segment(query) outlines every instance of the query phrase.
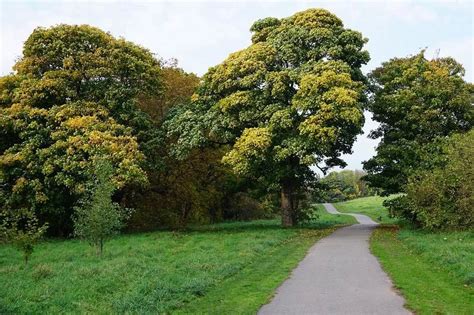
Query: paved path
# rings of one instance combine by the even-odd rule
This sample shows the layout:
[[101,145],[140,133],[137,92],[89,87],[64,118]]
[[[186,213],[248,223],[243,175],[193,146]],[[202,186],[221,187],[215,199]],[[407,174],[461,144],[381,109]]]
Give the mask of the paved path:
[[[293,271],[291,276],[278,288],[275,296],[271,302],[261,308],[258,314],[269,314],[273,315],[282,314],[385,314],[411,314],[403,307],[404,299],[397,294],[392,287],[391,281],[381,268],[376,258],[370,253],[368,240],[372,231],[377,224],[365,215],[351,214],[358,220],[359,224],[339,229],[329,236],[319,241],[312,247],[307,255]],[[330,204],[324,204],[328,212],[338,214],[337,210]]]

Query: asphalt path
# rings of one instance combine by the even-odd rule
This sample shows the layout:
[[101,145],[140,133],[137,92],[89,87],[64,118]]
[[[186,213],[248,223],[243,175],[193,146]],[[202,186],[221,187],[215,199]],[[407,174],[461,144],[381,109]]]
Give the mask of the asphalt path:
[[[365,215],[355,214],[349,214],[356,218],[359,224],[338,229],[331,235],[319,241],[312,247],[307,255],[293,271],[290,277],[278,288],[274,297],[270,303],[262,307],[258,313],[262,315],[293,314],[385,314],[411,314],[404,307],[404,299],[394,290],[391,280],[382,269],[378,261],[370,252],[368,240],[377,223]],[[323,204],[329,213],[339,214],[332,204]]]

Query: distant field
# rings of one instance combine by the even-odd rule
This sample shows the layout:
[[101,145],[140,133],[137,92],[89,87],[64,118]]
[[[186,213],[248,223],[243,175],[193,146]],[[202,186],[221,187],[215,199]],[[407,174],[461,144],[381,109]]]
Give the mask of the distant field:
[[[395,227],[385,226],[375,230],[371,238],[371,250],[381,263],[385,271],[390,275],[395,285],[406,298],[407,306],[418,314],[473,314],[474,308],[474,238],[474,232],[432,232],[412,229],[405,225],[400,230]],[[379,222],[390,224],[396,223],[397,219],[389,218],[387,210],[382,206],[383,197],[367,197],[334,204],[339,211],[365,214]]]
[[387,197],[374,196],[355,199],[343,202],[336,203],[332,204],[341,212],[352,213],[357,213],[364,214],[370,217],[375,221],[381,223],[386,223],[388,224],[397,223],[398,219],[394,218],[390,218],[387,210],[382,204],[385,199],[390,198],[394,198],[395,195]]
[[321,217],[307,228],[281,229],[277,220],[269,220],[216,224],[185,232],[158,232],[119,236],[107,243],[103,259],[96,257],[93,249],[85,243],[75,240],[44,242],[38,245],[28,266],[23,265],[20,253],[8,246],[0,246],[0,313],[147,313],[179,313],[208,312],[218,314],[229,314],[238,310],[243,313],[255,313],[272,295],[274,291],[303,257],[315,241],[331,233],[334,225],[352,222],[350,218],[330,215],[318,208]]
[[344,223],[345,224],[356,224],[357,220],[352,216],[346,215],[333,215],[328,213],[325,209],[323,205],[319,204],[315,206],[318,210],[319,220],[316,222],[326,222],[332,225]]

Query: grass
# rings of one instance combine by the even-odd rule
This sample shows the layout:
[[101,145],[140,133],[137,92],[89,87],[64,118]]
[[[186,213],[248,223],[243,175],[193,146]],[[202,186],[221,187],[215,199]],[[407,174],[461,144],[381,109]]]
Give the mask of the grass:
[[474,310],[474,291],[471,285],[473,280],[474,240],[472,233],[444,233],[438,234],[415,231],[400,231],[392,228],[382,227],[376,230],[371,238],[371,250],[377,256],[383,267],[393,280],[395,287],[399,289],[406,300],[406,306],[417,314],[472,314]]
[[350,222],[343,216],[331,216],[318,208],[317,212],[321,213],[319,220],[305,228],[282,229],[276,220],[216,224],[179,233],[166,231],[119,236],[106,243],[104,257],[98,258],[90,246],[77,240],[45,241],[36,247],[29,265],[24,266],[19,252],[8,246],[0,246],[0,313],[30,314],[35,313],[193,313],[201,312],[219,314],[254,313],[271,298],[274,291],[303,257],[314,242],[332,232],[335,224],[343,224]]
[[340,214],[334,215],[330,214],[326,211],[324,209],[324,205],[320,204],[315,205],[315,206],[317,210],[317,213],[321,222],[327,222],[332,225],[337,224],[341,224],[341,222],[345,224],[356,224],[358,223],[355,217],[347,215],[338,215]]
[[[373,196],[368,197],[360,198],[342,202],[334,203],[334,205],[339,212],[346,213],[356,213],[363,214],[368,216],[375,221],[380,223],[389,224],[393,224],[398,222],[398,219],[389,217],[389,214],[387,210],[382,204],[388,197]],[[388,198],[392,198],[396,197],[396,195],[393,195]]]
[[351,212],[365,214],[378,221],[384,223],[392,224],[383,226],[375,230],[370,241],[372,253],[378,258],[386,272],[390,275],[394,284],[400,291],[406,299],[407,307],[419,314],[473,314],[474,308],[474,290],[472,286],[474,282],[474,235],[473,231],[457,232],[434,232],[412,229],[408,225],[404,225],[400,228],[394,225],[395,219],[389,218],[387,209],[382,206],[383,197],[366,197],[335,204],[336,208],[342,212]]

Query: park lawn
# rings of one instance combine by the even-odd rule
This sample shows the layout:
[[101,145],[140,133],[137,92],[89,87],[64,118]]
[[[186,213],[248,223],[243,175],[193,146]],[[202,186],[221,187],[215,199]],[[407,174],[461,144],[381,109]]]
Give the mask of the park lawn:
[[380,223],[393,224],[398,222],[398,218],[390,218],[387,210],[382,204],[384,200],[396,197],[398,195],[393,195],[388,197],[374,196],[359,198],[343,202],[334,203],[335,208],[340,212],[345,213],[356,213],[363,214],[369,216],[373,220]]
[[383,226],[375,230],[371,238],[371,250],[381,263],[383,268],[391,277],[396,288],[400,290],[405,298],[407,307],[419,314],[474,314],[474,290],[472,286],[474,278],[474,240],[473,233],[463,232],[430,233],[421,231],[405,230],[399,230],[393,227]]
[[24,267],[20,253],[10,246],[0,246],[0,313],[159,313],[200,312],[220,314],[245,313],[255,313],[261,305],[269,301],[274,291],[303,257],[314,242],[333,232],[335,224],[344,224],[350,221],[340,216],[332,216],[318,208],[317,212],[322,212],[318,221],[305,228],[282,229],[277,220],[265,220],[217,224],[182,232],[161,231],[118,236],[106,243],[104,257],[99,258],[88,244],[75,240],[50,240],[38,244],[28,265]]

